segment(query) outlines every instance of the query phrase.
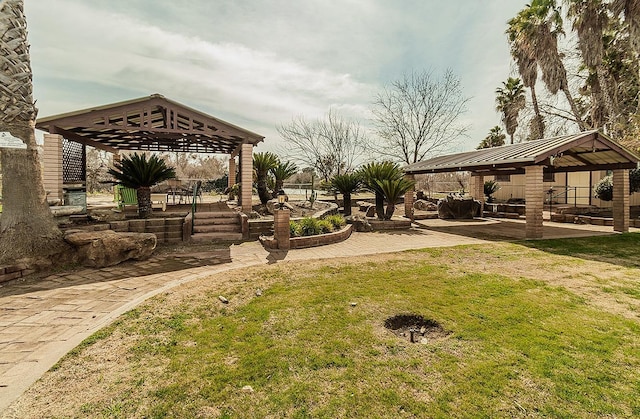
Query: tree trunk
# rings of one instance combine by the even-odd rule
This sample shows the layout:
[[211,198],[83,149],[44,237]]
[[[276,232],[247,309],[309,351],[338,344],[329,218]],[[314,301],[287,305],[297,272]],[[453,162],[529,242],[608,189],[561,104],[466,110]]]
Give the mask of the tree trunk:
[[260,200],[263,205],[267,203],[271,198],[270,194],[269,196],[267,185],[266,178],[262,179],[258,179],[257,182],[257,189]]
[[540,111],[535,90],[535,86],[532,84],[530,87],[532,102],[534,110],[536,127],[538,139],[544,138],[544,132],[545,128],[544,125],[543,118]]
[[581,131],[586,131],[586,126],[581,117],[574,100],[569,90],[566,86],[566,79],[564,85],[562,89],[571,108],[572,112]]
[[[602,65],[597,65],[595,69],[598,81],[602,92],[602,96],[604,100],[604,106],[606,110],[609,115],[609,123],[611,127],[615,127],[616,117],[616,112],[614,106],[612,97],[607,80],[604,73],[606,71]],[[595,128],[600,128],[598,127],[592,127]]]
[[351,194],[349,193],[345,193],[344,195],[343,193],[344,207],[344,216],[351,216],[352,211],[351,210],[352,201],[351,198]]
[[389,202],[387,206],[384,219],[387,220],[391,220],[392,217],[395,211],[395,203]]
[[[22,258],[36,258],[45,257],[51,259],[52,254],[59,255],[70,248],[65,243],[49,209],[43,185],[35,138],[34,127],[37,111],[33,101],[29,52],[26,34],[26,21],[21,0],[5,0],[0,5],[0,48],[3,52],[0,58],[0,74],[4,77],[0,91],[0,132],[8,132],[28,145],[26,150],[14,149],[4,149],[1,153],[3,196],[3,211],[0,217],[0,264],[10,263]],[[57,262],[65,258],[56,257]]]
[[136,191],[137,198],[138,202],[138,212],[139,218],[144,218],[142,219],[148,218],[152,216],[152,206],[151,199],[150,195],[151,195],[150,187],[139,187]]
[[383,194],[379,192],[375,192],[375,199],[376,213],[379,220],[383,220],[384,218],[384,196]]

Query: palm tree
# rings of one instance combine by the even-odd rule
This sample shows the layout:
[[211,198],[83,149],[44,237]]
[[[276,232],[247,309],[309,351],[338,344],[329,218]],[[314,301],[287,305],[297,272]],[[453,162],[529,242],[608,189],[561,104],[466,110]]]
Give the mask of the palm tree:
[[402,179],[405,175],[398,164],[387,161],[382,162],[373,162],[363,165],[359,172],[366,190],[367,189],[375,194],[376,208],[376,213],[379,220],[384,219],[384,206],[385,194],[378,182],[384,180],[393,180]]
[[265,152],[261,153],[255,153],[253,157],[253,165],[255,174],[258,193],[260,200],[263,205],[267,203],[272,196],[268,193],[267,178],[270,170],[274,169],[278,165],[279,161],[278,157],[274,154],[270,152]]
[[504,145],[506,136],[502,131],[501,127],[497,125],[490,129],[489,134],[482,141],[478,146],[477,149],[482,149],[496,147]]
[[165,161],[153,155],[148,159],[146,155],[134,153],[133,155],[123,157],[121,162],[113,164],[115,168],[109,169],[108,173],[116,179],[117,183],[125,187],[136,189],[138,205],[138,214],[140,218],[147,218],[152,215],[151,194],[151,187],[163,181],[176,177],[175,169],[166,165]]
[[544,137],[544,119],[541,114],[539,107],[535,88],[537,80],[537,74],[538,66],[533,49],[533,42],[528,29],[530,25],[524,13],[520,12],[517,16],[508,21],[508,28],[506,32],[510,46],[511,54],[518,67],[518,71],[525,87],[529,88],[530,93],[535,116],[531,125],[531,137],[540,138]]
[[[615,120],[617,115],[615,109],[608,78],[606,73],[606,69],[603,65],[604,49],[603,38],[605,29],[608,25],[609,15],[609,9],[606,4],[599,0],[564,0],[568,5],[568,16],[573,19],[573,29],[577,32],[578,38],[578,44],[581,51],[584,64],[591,69],[595,74],[601,91],[604,104],[604,108],[607,112],[610,120]],[[593,96],[594,101],[598,96]]]
[[348,174],[336,175],[330,180],[331,188],[342,194],[344,199],[344,216],[351,216],[351,194],[359,191],[362,185],[362,180],[359,174],[355,173],[346,173]]
[[404,177],[397,179],[386,179],[376,180],[376,183],[384,195],[387,202],[387,207],[384,216],[384,220],[390,220],[395,210],[395,205],[400,197],[415,187],[415,182]]
[[[9,132],[12,136],[21,140],[26,145],[26,149],[0,148],[2,175],[3,208],[0,220],[0,264],[12,262],[22,258],[44,256],[53,260],[53,255],[68,249],[49,209],[43,185],[34,128],[37,111],[33,98],[32,83],[32,75],[26,26],[22,0],[5,0],[0,3],[0,48],[2,52],[2,63],[0,70],[2,85],[0,92],[0,132]],[[61,257],[55,257],[56,261],[62,261]]]
[[555,0],[532,0],[530,4],[520,11],[514,22],[508,22],[515,25],[514,29],[521,32],[515,35],[516,39],[519,37],[522,43],[521,47],[528,51],[528,57],[534,59],[542,72],[542,79],[549,92],[554,95],[560,91],[564,93],[576,122],[581,131],[586,128],[568,85],[567,73],[558,50],[558,36],[564,34],[562,27],[562,17]]
[[274,167],[270,171],[275,180],[273,194],[273,198],[277,198],[277,194],[283,187],[284,181],[298,172],[298,167],[292,162],[288,161],[284,163],[280,162]]
[[514,134],[518,126],[518,114],[525,106],[526,101],[525,98],[524,88],[519,78],[515,78],[509,77],[506,82],[503,82],[503,87],[496,89],[496,110],[503,115],[502,120],[510,137],[511,144],[514,144]]

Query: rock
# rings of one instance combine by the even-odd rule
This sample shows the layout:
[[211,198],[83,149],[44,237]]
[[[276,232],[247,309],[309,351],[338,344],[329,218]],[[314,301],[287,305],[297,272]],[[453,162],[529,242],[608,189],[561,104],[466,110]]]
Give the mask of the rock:
[[428,339],[426,337],[422,337],[420,341],[421,344],[428,344]]
[[440,219],[472,219],[479,214],[481,206],[480,202],[470,198],[461,197],[461,196],[448,195],[446,198],[438,201],[438,215]]
[[262,296],[262,290],[259,288],[258,288],[255,293],[255,295],[259,297],[260,296]]
[[353,307],[356,307],[357,305],[357,303],[356,302],[352,302],[349,304]]
[[248,393],[254,393],[254,389],[250,385],[246,385],[242,387],[242,391]]
[[424,200],[418,200],[414,203],[414,207],[416,210],[427,211],[436,211],[437,209],[437,205],[431,202]]
[[375,217],[376,215],[376,209],[375,205],[371,205],[367,208],[365,216],[368,217]]
[[85,209],[81,206],[51,206],[49,208],[54,217],[58,217],[67,216],[75,214],[81,214],[85,212]]
[[217,298],[224,304],[228,304],[228,299],[221,295]]
[[103,267],[115,265],[129,259],[142,260],[149,258],[156,247],[157,241],[155,234],[149,233],[115,232],[111,230],[95,231],[83,231],[73,230],[67,232],[63,238],[66,242],[77,248],[77,261],[85,266],[94,267]]

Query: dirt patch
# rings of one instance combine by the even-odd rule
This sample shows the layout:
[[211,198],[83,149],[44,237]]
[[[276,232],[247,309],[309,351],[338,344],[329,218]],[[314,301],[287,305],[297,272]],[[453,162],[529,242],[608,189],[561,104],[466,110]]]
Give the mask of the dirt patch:
[[449,334],[437,321],[415,314],[399,314],[385,320],[384,326],[391,331],[397,336],[407,340],[411,343],[421,343],[426,344],[433,340],[445,337]]

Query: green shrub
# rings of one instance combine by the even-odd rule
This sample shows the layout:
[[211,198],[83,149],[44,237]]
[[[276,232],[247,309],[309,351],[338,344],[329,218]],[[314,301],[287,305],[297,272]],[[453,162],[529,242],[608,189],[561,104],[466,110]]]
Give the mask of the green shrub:
[[334,226],[329,220],[323,219],[322,220],[318,220],[318,224],[320,228],[321,232],[321,234],[330,233],[334,231],[335,230]]
[[333,215],[325,217],[326,218],[323,219],[328,221],[333,225],[334,229],[334,230],[338,230],[346,225],[346,221],[342,215],[336,214],[337,215]]
[[599,181],[594,187],[594,193],[595,197],[604,201],[612,201],[613,197],[613,187],[612,176],[606,176]]
[[302,236],[302,231],[301,227],[299,223],[295,221],[290,221],[289,225],[290,227],[290,237],[298,237]]
[[302,236],[311,236],[321,234],[321,228],[317,219],[309,217],[306,217],[299,221],[301,229]]

